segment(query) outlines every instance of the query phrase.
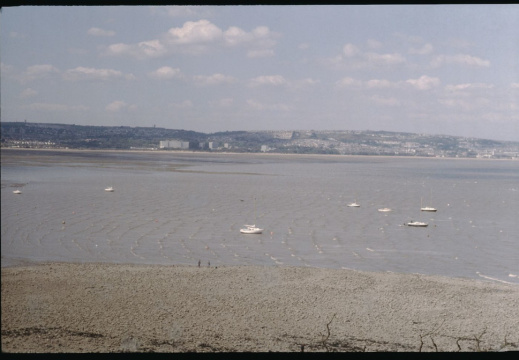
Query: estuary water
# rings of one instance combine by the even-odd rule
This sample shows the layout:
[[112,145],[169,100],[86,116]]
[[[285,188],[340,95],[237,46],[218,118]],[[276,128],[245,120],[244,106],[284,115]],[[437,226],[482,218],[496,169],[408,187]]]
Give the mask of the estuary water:
[[[384,272],[415,273],[476,279],[519,284],[519,161],[507,160],[445,159],[314,155],[228,154],[167,152],[52,151],[1,149],[1,234],[2,266],[10,266],[29,261],[94,262],[176,265],[229,266],[235,265],[303,266]],[[238,230],[245,224],[254,224],[266,230],[260,235],[243,235]],[[430,225],[425,228],[413,228],[402,225],[411,220],[425,221]],[[421,203],[438,208],[436,213],[420,212]],[[346,206],[354,200],[361,205],[356,208]],[[381,213],[378,208],[392,208],[391,212]],[[115,192],[104,192],[107,186],[114,186]],[[19,188],[23,194],[13,194]]]

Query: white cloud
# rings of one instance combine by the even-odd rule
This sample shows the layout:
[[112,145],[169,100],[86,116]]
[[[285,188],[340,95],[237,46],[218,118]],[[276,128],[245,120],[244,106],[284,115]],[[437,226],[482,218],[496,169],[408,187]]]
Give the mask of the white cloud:
[[208,76],[201,76],[203,75],[194,76],[194,80],[196,84],[203,85],[214,85],[223,84],[227,83],[227,84],[235,82],[236,80],[235,78],[231,76],[227,76],[219,73],[215,73],[215,74]]
[[103,55],[113,56],[120,55],[127,55],[142,59],[158,57],[171,53],[183,53],[195,55],[205,53],[216,46],[245,46],[249,48],[246,56],[253,57],[260,57],[273,56],[274,52],[272,48],[276,45],[275,38],[279,35],[270,31],[268,27],[262,26],[254,28],[251,32],[247,32],[235,26],[229,27],[225,32],[208,20],[203,19],[196,21],[188,21],[184,23],[182,27],[169,28],[168,32],[156,39],[141,42],[137,44],[126,44],[122,43],[112,44],[104,48]]
[[31,88],[27,88],[22,91],[20,95],[21,98],[27,98],[32,97],[38,94],[39,93]]
[[150,77],[161,80],[168,80],[178,78],[182,78],[183,76],[180,69],[178,68],[173,68],[168,66],[164,66],[150,73],[149,74]]
[[74,69],[70,69],[66,71],[63,75],[64,79],[69,81],[92,80],[101,80],[103,81],[111,79],[119,79],[134,80],[135,76],[132,74],[124,74],[120,71],[115,70],[111,69],[100,69],[81,67],[77,67]]
[[409,51],[410,54],[425,55],[430,54],[433,50],[433,46],[429,43],[428,43],[419,48],[410,48]]
[[223,33],[221,29],[207,20],[200,20],[195,22],[191,21],[185,22],[181,28],[171,28],[168,32],[168,41],[174,44],[191,44],[206,43],[221,39]]
[[470,66],[475,67],[490,67],[490,61],[486,60],[473,56],[465,54],[452,55],[454,56],[446,55],[440,55],[435,57],[431,62],[431,66],[438,67],[444,64],[457,64]]
[[270,33],[270,31],[268,27],[264,26],[260,26],[258,27],[254,28],[252,32],[256,38],[265,38],[269,37]]
[[162,44],[160,40],[153,40],[140,42],[136,44],[127,44],[119,43],[110,45],[103,51],[102,55],[111,56],[118,56],[127,55],[132,56],[139,59],[154,58],[162,56],[167,54],[168,50],[164,44]]
[[357,87],[362,86],[362,82],[358,80],[354,79],[350,77],[345,77],[335,83],[335,84],[337,88],[352,87]]
[[95,36],[104,37],[110,37],[115,35],[116,34],[114,31],[101,29],[102,28],[92,27],[87,32],[87,34]]
[[341,53],[335,57],[324,59],[323,63],[336,68],[345,68],[350,70],[366,68],[375,68],[381,66],[391,66],[406,63],[405,57],[398,53],[390,53],[384,54],[373,52],[364,52],[354,45],[349,43],[344,45]]
[[453,92],[466,90],[477,89],[490,89],[494,88],[494,84],[478,83],[464,83],[466,84],[448,85],[445,86],[445,90]]
[[438,78],[426,76],[427,75],[424,75],[417,79],[409,79],[405,82],[420,90],[428,90],[439,85],[440,84],[440,80]]
[[128,104],[126,102],[119,100],[111,103],[106,106],[106,110],[112,112],[117,112],[122,110],[127,107],[128,107]]
[[31,110],[42,111],[58,112],[75,111],[85,111],[89,108],[81,105],[77,106],[73,106],[61,104],[45,103],[34,103],[28,106]]
[[283,76],[279,75],[272,75],[270,76],[261,76],[251,79],[249,84],[252,88],[253,87],[264,85],[268,85],[277,86],[286,85],[287,83],[286,79]]
[[119,55],[130,54],[131,52],[132,46],[130,45],[125,44],[121,43],[117,43],[115,44],[109,45],[106,51],[107,56],[108,55]]
[[255,28],[251,32],[247,32],[237,27],[231,27],[223,33],[223,37],[225,45],[230,46],[236,46],[240,45],[249,47],[247,53],[247,57],[251,58],[266,57],[270,57],[274,55],[274,50],[272,49],[276,44],[275,38],[279,35],[278,34],[271,32],[269,28],[265,26],[260,26]]
[[511,88],[515,89],[519,89],[519,83],[511,83],[510,86]]
[[161,56],[165,54],[166,54],[167,50],[165,46],[161,44],[162,43],[158,40],[153,40],[149,41],[139,42],[137,45],[138,53],[146,56],[152,58]]
[[51,65],[47,64],[41,65],[36,65],[28,67],[22,75],[21,79],[23,83],[31,81],[38,79],[46,78],[53,74],[59,73],[59,70],[55,67]]
[[346,57],[352,57],[360,53],[360,51],[358,47],[350,43],[343,45],[343,47],[342,54]]
[[307,43],[302,43],[298,45],[298,48],[301,50],[306,50],[310,48],[310,45]]
[[223,34],[224,40],[227,45],[232,46],[251,41],[254,37],[253,33],[248,33],[241,29],[237,27],[233,26],[230,26]]
[[383,79],[373,79],[366,82],[366,87],[369,88],[388,88],[393,86],[394,84],[387,80]]
[[371,52],[369,53],[365,53],[364,55],[367,60],[370,64],[379,65],[392,65],[396,64],[405,63],[405,58],[401,55],[397,53],[389,54],[380,54]]

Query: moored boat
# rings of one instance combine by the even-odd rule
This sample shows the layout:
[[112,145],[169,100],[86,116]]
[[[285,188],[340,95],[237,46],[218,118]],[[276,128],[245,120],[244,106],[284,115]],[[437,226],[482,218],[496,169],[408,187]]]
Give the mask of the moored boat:
[[262,233],[264,229],[259,228],[254,225],[245,225],[244,224],[245,228],[240,229],[240,232],[244,234],[260,234]]
[[415,227],[427,227],[428,225],[428,223],[417,221],[412,221],[405,224],[406,226]]
[[[264,229],[258,228],[255,224],[253,225],[245,225],[243,226],[245,227],[240,229],[240,233],[245,234],[260,234],[262,233]],[[253,201],[254,199],[254,218],[256,222],[256,199],[254,196]]]

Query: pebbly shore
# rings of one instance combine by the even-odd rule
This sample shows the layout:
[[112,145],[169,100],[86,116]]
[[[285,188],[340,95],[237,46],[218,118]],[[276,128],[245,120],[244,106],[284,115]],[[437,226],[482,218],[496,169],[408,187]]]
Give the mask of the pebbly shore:
[[46,353],[65,352],[83,353],[100,352],[256,352],[279,351],[287,352],[336,351],[482,351],[517,350],[519,342],[519,285],[411,274],[380,273],[301,267],[215,266],[171,266],[108,264],[47,263],[1,268],[1,336],[2,352]]

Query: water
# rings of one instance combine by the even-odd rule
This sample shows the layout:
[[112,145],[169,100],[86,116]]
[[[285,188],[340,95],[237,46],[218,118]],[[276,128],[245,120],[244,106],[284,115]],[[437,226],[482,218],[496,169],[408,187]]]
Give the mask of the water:
[[[196,265],[200,259],[204,266],[255,265],[273,266],[282,265],[415,273],[481,279],[519,284],[519,161],[503,161],[327,156],[286,156],[231,154],[76,152],[2,150],[1,229],[2,266],[8,266],[24,260],[39,261],[93,262]],[[240,226],[253,223],[266,230],[260,235],[244,235],[239,233]],[[411,228],[402,225],[412,219],[429,222],[428,228]],[[424,204],[438,208],[436,213],[420,212],[421,198]],[[360,204],[359,209],[346,206],[355,200]],[[103,189],[113,185],[116,191],[110,194]],[[389,213],[377,212],[384,207],[394,209]],[[24,191],[20,196],[12,193],[17,187]]]

